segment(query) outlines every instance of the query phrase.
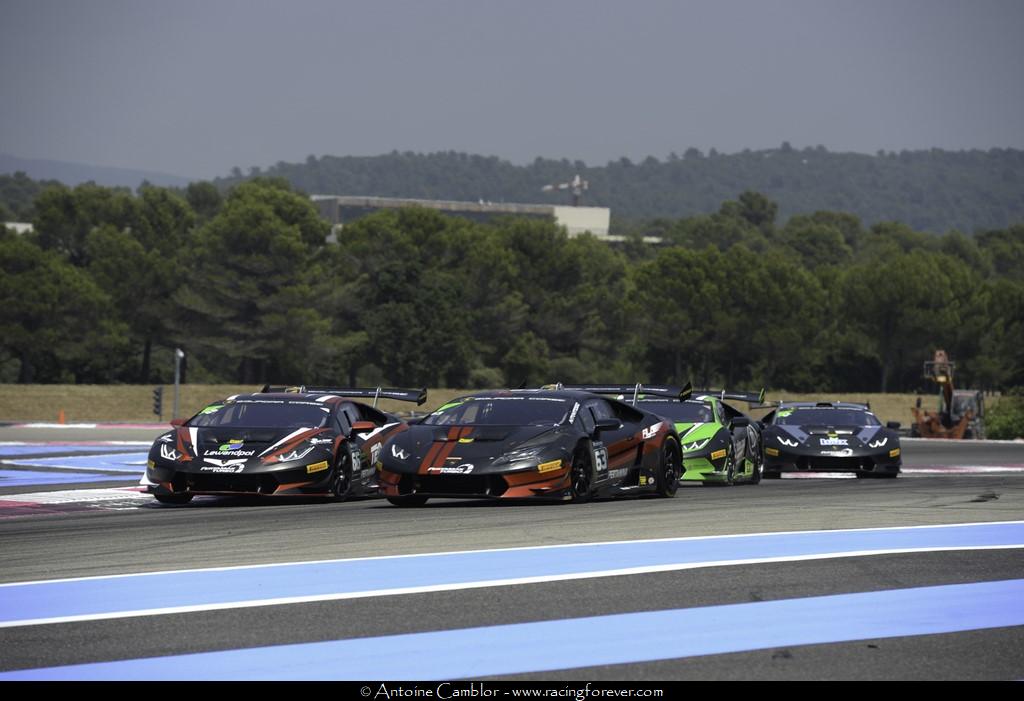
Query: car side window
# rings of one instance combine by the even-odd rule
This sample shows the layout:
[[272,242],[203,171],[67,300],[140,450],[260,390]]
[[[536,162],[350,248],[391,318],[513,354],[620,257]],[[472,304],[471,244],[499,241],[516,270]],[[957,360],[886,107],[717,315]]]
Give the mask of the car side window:
[[592,410],[596,420],[612,418],[616,418],[613,412],[606,402],[598,400],[596,400],[589,405]]
[[349,424],[353,424],[361,420],[358,410],[352,404],[346,404],[342,406],[342,412],[349,423]]
[[592,411],[589,406],[584,406],[579,412],[577,421],[578,420],[583,431],[588,435],[593,434],[596,427]]
[[343,435],[347,436],[351,429],[351,423],[342,410],[337,410],[333,416],[333,422],[338,431]]

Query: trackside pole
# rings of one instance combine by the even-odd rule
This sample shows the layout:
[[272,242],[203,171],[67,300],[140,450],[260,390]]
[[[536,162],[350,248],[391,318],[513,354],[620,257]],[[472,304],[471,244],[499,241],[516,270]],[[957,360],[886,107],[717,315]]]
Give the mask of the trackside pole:
[[182,359],[185,357],[185,353],[179,348],[175,348],[175,355],[174,389],[173,409],[172,418],[178,418],[179,412],[179,398],[180,376],[180,367]]

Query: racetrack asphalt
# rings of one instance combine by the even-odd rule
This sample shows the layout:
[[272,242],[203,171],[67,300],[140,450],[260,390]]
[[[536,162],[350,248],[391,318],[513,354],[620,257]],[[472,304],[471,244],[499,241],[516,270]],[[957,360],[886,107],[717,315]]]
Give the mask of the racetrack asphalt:
[[[201,498],[180,509],[141,499],[111,502],[114,507],[0,519],[0,583],[290,562],[721,535],[1024,521],[1024,472],[963,474],[909,472],[897,480],[770,480],[756,486],[681,488],[675,499],[637,499],[569,505],[434,501],[419,509],[397,509],[376,498],[340,504],[311,499],[283,501]],[[168,665],[186,665],[190,654],[331,641],[361,640],[386,646],[404,636],[651,612],[667,612],[765,602],[810,601],[821,597],[926,590],[947,585],[996,584],[1024,579],[1024,550],[960,549],[758,563],[335,600],[0,628],[0,671],[168,656]],[[1024,677],[1024,626],[1013,624],[947,632],[790,644],[780,631],[777,645],[677,658],[646,645],[630,662],[588,664],[586,647],[552,656],[572,664],[528,671],[497,671],[481,661],[476,678],[586,680],[739,679],[1012,679]],[[904,441],[905,466],[1024,465],[1024,445]],[[140,440],[141,431],[123,431],[91,440]],[[65,440],[66,433],[56,438],[14,437],[0,427],[0,441]],[[390,679],[409,678],[396,658]],[[444,670],[444,650],[430,650],[439,670]],[[1013,622],[1020,610],[1008,610],[1005,621]]]

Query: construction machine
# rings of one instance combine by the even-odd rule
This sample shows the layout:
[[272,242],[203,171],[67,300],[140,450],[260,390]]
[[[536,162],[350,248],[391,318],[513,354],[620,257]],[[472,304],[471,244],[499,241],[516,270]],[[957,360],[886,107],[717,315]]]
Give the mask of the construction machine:
[[911,437],[955,439],[985,439],[984,416],[984,394],[978,390],[959,390],[954,388],[954,379],[955,363],[950,361],[945,350],[936,350],[932,361],[926,361],[923,365],[923,377],[939,385],[939,411],[928,411],[921,408],[922,401],[919,396],[915,407],[911,408],[915,421],[911,428]]

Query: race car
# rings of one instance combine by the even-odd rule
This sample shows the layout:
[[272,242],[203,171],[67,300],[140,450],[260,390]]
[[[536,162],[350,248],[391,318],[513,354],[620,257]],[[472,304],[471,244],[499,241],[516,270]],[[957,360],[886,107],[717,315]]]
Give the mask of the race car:
[[634,406],[656,414],[673,422],[680,438],[684,470],[681,480],[727,485],[741,482],[755,484],[760,482],[763,465],[761,425],[725,401],[730,400],[758,403],[763,401],[764,393],[734,392],[719,390],[692,390],[689,384],[682,387],[636,385],[566,385],[576,389],[619,396]]
[[651,413],[618,401],[585,392],[523,389],[480,392],[453,400],[387,441],[376,464],[381,492],[397,506],[420,506],[433,497],[512,499],[526,498],[584,502],[595,496],[612,496],[649,493],[671,498],[676,492],[680,466],[679,438],[672,424]]
[[[386,388],[274,387],[267,385],[259,393],[235,395],[209,405],[187,420],[172,420],[173,429],[157,438],[149,453],[143,485],[158,501],[167,504],[185,504],[198,494],[282,496],[311,495],[332,497],[340,501],[351,495],[373,494],[378,490],[372,465],[378,458],[384,441],[408,428],[398,417],[376,409],[377,399],[386,398],[423,404],[427,390]],[[371,405],[349,399],[374,397]]]
[[764,478],[776,478],[784,471],[852,472],[859,478],[896,478],[901,470],[901,449],[897,422],[890,422],[884,426],[865,404],[840,402],[782,402],[762,420],[765,427],[762,434],[765,458]]

